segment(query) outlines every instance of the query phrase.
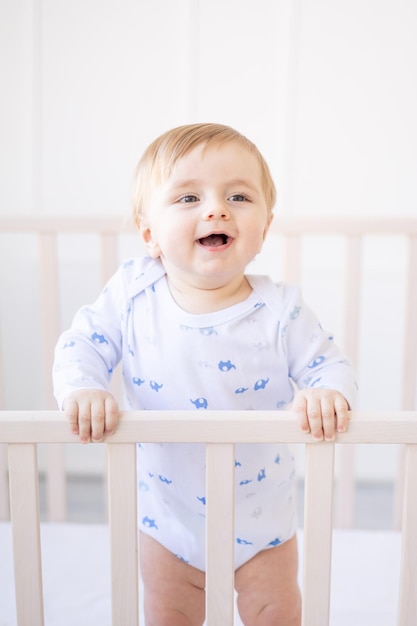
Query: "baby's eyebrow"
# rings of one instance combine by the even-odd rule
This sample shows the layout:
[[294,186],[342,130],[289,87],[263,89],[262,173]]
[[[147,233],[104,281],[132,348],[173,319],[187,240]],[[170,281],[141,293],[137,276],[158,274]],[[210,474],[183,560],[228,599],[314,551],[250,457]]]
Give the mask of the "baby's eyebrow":
[[[171,187],[172,190],[176,190],[189,189],[195,186],[201,185],[205,183],[199,179],[195,178],[191,178],[182,180],[174,181]],[[235,179],[227,180],[222,184],[226,187],[235,188],[245,187],[254,191],[257,191],[257,186],[252,184],[251,182],[245,179],[241,178],[237,178]]]
[[236,187],[243,186],[252,189],[256,189],[256,184],[255,186],[249,181],[245,179],[241,179],[237,178],[239,179],[231,179],[233,180],[227,182],[227,185],[233,187],[238,186]]
[[192,187],[197,185],[201,183],[202,182],[197,179],[184,179],[186,180],[182,180],[174,181],[172,185],[171,184],[171,189],[176,190],[184,189]]

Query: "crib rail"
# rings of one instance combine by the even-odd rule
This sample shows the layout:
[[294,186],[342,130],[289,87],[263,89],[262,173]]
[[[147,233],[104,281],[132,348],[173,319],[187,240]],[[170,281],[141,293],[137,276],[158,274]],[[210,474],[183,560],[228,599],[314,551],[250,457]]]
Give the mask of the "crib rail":
[[[238,442],[257,442],[274,441],[304,444],[306,449],[306,468],[303,573],[303,626],[325,626],[329,624],[334,464],[334,443],[313,443],[308,435],[301,433],[290,413],[269,411],[256,412],[212,411],[183,413],[174,411],[148,411],[144,413],[123,412],[117,432],[107,439],[108,462],[109,515],[112,564],[112,605],[114,625],[138,626],[138,556],[136,498],[136,442],[199,442],[207,444],[207,544],[210,548],[207,561],[206,610],[207,626],[232,626],[234,605],[233,576],[233,488],[234,444]],[[59,412],[4,412],[0,413],[0,443],[8,443],[11,505],[15,563],[15,573],[18,626],[43,626],[43,611],[39,517],[39,501],[37,485],[36,449],[38,443],[77,443]],[[414,626],[417,622],[417,543],[415,531],[417,524],[417,498],[413,482],[417,472],[417,412],[352,412],[348,433],[336,436],[339,444],[360,443],[373,444],[400,443],[406,446],[406,476],[402,538],[401,577],[399,585],[398,626]]]

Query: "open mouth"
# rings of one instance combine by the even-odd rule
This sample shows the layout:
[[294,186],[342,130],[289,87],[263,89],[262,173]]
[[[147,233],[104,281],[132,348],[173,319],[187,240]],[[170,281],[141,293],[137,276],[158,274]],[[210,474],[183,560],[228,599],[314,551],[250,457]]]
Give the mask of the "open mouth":
[[212,247],[219,247],[227,244],[231,239],[227,234],[223,233],[216,234],[212,234],[205,237],[198,239],[199,243],[203,246]]

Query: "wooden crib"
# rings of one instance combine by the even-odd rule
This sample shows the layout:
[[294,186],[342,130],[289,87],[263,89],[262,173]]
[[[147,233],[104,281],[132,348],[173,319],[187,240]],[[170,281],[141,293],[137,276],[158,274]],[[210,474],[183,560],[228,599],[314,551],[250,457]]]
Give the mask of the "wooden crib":
[[[314,443],[299,431],[290,413],[273,411],[251,412],[168,412],[124,413],[118,431],[106,443],[111,566],[112,625],[127,626],[139,624],[138,545],[136,511],[136,442],[203,442],[207,444],[207,611],[206,623],[210,626],[230,626],[234,623],[233,559],[233,491],[234,443],[239,442],[281,441],[299,445],[305,452],[304,515],[302,573],[303,607],[303,626],[325,626],[331,622],[332,539],[342,542],[347,537],[332,528],[351,526],[354,494],[353,444],[393,444],[401,448],[393,526],[401,527],[401,560],[398,586],[398,626],[414,626],[417,622],[417,499],[413,485],[417,470],[417,414],[415,410],[417,367],[417,297],[417,220],[297,219],[276,219],[274,226],[280,241],[279,274],[291,282],[299,281],[303,270],[303,243],[307,237],[336,237],[338,249],[343,244],[344,269],[342,342],[353,361],[360,362],[362,258],[366,238],[372,236],[401,238],[405,245],[402,361],[398,365],[401,375],[401,391],[398,406],[388,409],[360,409],[352,413],[349,431],[334,443]],[[62,444],[79,445],[59,413],[54,410],[49,376],[53,349],[62,324],[59,312],[59,241],[63,233],[92,234],[99,240],[101,276],[103,281],[114,271],[124,253],[123,238],[130,238],[129,229],[121,229],[118,219],[41,219],[34,220],[0,219],[0,237],[12,238],[27,233],[39,243],[39,274],[43,371],[42,409],[22,410],[7,407],[7,391],[0,416],[0,442],[3,454],[0,489],[2,519],[8,519],[9,499],[5,496],[9,482],[11,522],[2,523],[12,534],[16,604],[16,621],[4,621],[1,614],[4,598],[0,588],[0,625],[36,626],[44,624],[44,612],[37,456],[37,444],[46,443],[49,454],[49,515],[51,520],[63,522],[66,518],[65,475]],[[340,460],[338,475],[338,506],[333,524],[333,497],[336,453]],[[78,574],[68,571],[70,579]]]

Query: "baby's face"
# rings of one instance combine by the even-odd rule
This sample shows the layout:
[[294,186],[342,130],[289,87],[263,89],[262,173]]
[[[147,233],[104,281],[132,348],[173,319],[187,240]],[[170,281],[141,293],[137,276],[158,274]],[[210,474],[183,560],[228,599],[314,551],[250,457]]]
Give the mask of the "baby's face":
[[253,153],[232,142],[219,146],[198,146],[177,162],[168,179],[150,193],[149,201],[145,209],[145,218],[141,227],[141,235],[151,256],[162,260],[168,275],[202,288],[214,288],[243,274],[247,265],[260,251],[271,220],[263,191],[260,165]]

